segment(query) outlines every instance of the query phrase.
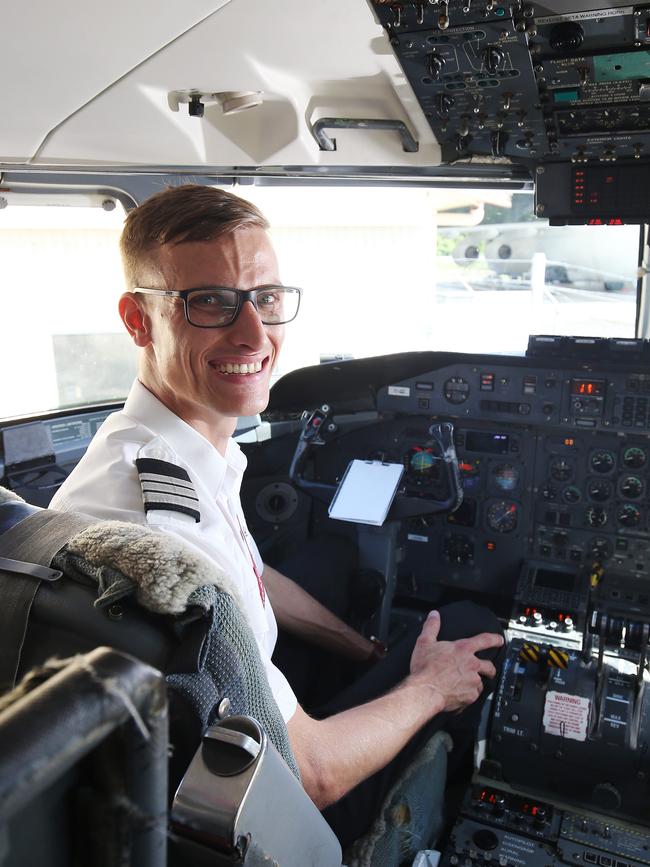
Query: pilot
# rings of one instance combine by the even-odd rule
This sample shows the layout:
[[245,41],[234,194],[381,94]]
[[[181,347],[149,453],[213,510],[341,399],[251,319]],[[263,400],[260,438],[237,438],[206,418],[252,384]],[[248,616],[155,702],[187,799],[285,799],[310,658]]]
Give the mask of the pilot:
[[[204,186],[184,185],[157,193],[128,215],[120,242],[128,290],[120,298],[118,312],[139,353],[139,372],[122,410],[110,416],[97,433],[88,450],[52,501],[53,509],[81,511],[101,518],[136,522],[180,537],[232,576],[238,587],[277,703],[287,726],[306,792],[325,813],[344,846],[367,829],[394,773],[424,733],[463,709],[475,710],[486,681],[495,678],[494,658],[503,641],[495,618],[482,618],[473,610],[475,623],[434,611],[428,615],[399,681],[369,701],[318,720],[305,713],[287,680],[272,660],[278,625],[352,659],[370,658],[375,646],[279,571],[263,564],[246,524],[238,496],[247,461],[232,437],[238,417],[256,415],[268,405],[270,378],[282,347],[286,326],[297,315],[300,291],[282,285],[266,219],[254,205],[228,192]],[[442,641],[455,633],[466,637]]]

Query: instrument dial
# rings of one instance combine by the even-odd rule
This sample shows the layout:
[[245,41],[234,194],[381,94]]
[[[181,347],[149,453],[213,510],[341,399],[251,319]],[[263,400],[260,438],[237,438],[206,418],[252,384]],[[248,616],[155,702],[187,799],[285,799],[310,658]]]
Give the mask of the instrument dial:
[[586,520],[589,526],[596,528],[604,526],[607,522],[608,517],[606,510],[599,506],[593,506],[588,509],[586,513]]
[[443,393],[446,400],[451,403],[456,405],[464,403],[469,396],[470,390],[469,383],[461,377],[452,377],[445,382],[443,389]]
[[612,485],[608,482],[599,480],[595,480],[589,483],[587,492],[590,499],[596,502],[606,502],[612,495]]
[[617,509],[616,516],[617,522],[624,527],[635,527],[639,525],[641,521],[641,512],[637,506],[630,504],[624,504]]
[[615,464],[615,457],[610,451],[599,449],[592,453],[590,461],[590,465],[593,471],[602,474],[610,473],[614,468]]
[[517,486],[520,474],[519,469],[513,465],[508,463],[504,463],[496,466],[493,471],[493,475],[497,486],[501,491],[508,492],[513,491]]
[[631,446],[626,448],[623,454],[623,464],[630,469],[639,469],[646,465],[647,459],[647,453],[645,449],[637,446]]
[[490,529],[503,534],[512,532],[516,529],[518,520],[518,506],[514,502],[503,500],[499,500],[492,503],[488,508],[486,517],[488,526]]
[[557,481],[568,481],[573,476],[573,468],[570,462],[563,458],[555,458],[550,465],[550,473],[553,479]]
[[582,493],[580,489],[575,485],[571,485],[564,489],[562,496],[564,501],[570,504],[576,503],[580,501],[582,497]]
[[643,480],[635,476],[628,476],[623,478],[620,484],[620,492],[625,498],[632,499],[638,499],[643,494],[644,488]]

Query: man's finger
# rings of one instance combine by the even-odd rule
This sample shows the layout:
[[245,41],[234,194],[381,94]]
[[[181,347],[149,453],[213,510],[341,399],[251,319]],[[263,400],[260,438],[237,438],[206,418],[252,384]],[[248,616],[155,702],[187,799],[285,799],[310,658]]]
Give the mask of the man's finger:
[[422,629],[422,633],[426,634],[427,638],[434,641],[437,640],[440,629],[441,623],[439,612],[435,610],[429,612]]
[[489,679],[493,679],[496,675],[496,668],[490,661],[486,660],[480,660],[479,662],[478,673],[483,676]]
[[474,653],[491,648],[497,648],[502,646],[504,642],[503,636],[495,633],[482,633],[463,640],[465,641],[467,647]]

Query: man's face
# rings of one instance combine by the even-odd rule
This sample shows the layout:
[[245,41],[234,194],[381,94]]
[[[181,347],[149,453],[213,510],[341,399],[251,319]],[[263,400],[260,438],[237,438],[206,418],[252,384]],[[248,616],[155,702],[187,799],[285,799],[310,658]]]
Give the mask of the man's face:
[[[252,303],[245,301],[234,324],[221,328],[197,328],[186,321],[181,300],[149,297],[147,301],[151,342],[145,355],[146,385],[174,412],[194,427],[233,428],[236,417],[253,415],[263,410],[268,403],[270,378],[284,338],[284,325],[263,325]],[[220,286],[249,290],[264,285],[280,283],[277,260],[267,234],[263,229],[252,227],[237,230],[215,240],[163,245],[157,253],[155,263],[160,276],[149,287],[179,290]]]

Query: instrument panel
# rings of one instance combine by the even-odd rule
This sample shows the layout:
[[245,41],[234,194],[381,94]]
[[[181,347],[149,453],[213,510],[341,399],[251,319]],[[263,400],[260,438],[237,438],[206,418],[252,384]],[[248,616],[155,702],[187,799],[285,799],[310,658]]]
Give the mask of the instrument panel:
[[439,458],[427,431],[433,420],[453,422],[464,497],[461,507],[453,513],[408,518],[402,522],[399,592],[421,598],[434,597],[439,585],[509,596],[514,593],[524,561],[545,564],[558,589],[574,585],[574,577],[597,564],[643,583],[650,572],[650,373],[628,366],[605,370],[583,364],[560,369],[543,360],[509,359],[500,363],[495,359],[484,365],[456,363],[379,388],[377,396],[378,422],[341,434],[314,456],[315,479],[336,484],[352,458],[361,458],[404,463],[403,494],[438,499],[445,498]]

